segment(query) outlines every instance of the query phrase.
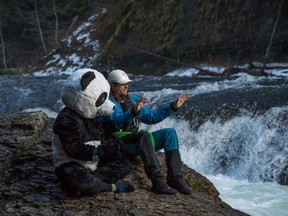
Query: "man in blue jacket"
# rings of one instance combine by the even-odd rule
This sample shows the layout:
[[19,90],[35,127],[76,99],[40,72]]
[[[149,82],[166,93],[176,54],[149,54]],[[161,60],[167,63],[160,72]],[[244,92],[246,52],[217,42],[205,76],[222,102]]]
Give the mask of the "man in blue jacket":
[[[135,96],[129,96],[128,91],[128,84],[132,81],[124,71],[118,69],[110,72],[108,78],[111,88],[110,99],[115,105],[114,111],[109,118],[111,124],[106,124],[105,131],[105,135],[108,139],[113,134],[118,135],[126,144],[126,150],[128,154],[136,156],[136,155],[140,155],[143,161],[146,173],[148,177],[152,182],[152,191],[157,193],[168,194],[174,194],[178,191],[184,194],[190,194],[192,191],[184,182],[181,171],[182,163],[179,151],[179,146],[176,131],[172,128],[166,128],[151,132],[143,131],[138,131],[140,122],[147,124],[155,124],[162,121],[180,108],[187,99],[189,95],[185,94],[178,98],[175,102],[168,104],[157,110],[150,109],[143,105],[147,102],[144,98],[139,98]],[[160,170],[158,158],[154,153],[164,148],[167,168],[167,184],[164,180],[164,177]],[[149,135],[150,141],[147,141],[147,136]]]

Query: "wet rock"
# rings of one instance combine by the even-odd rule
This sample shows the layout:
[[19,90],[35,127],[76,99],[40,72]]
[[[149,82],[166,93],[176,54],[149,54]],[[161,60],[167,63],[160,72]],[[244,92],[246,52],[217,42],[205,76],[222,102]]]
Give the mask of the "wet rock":
[[[51,147],[51,143],[53,119],[49,119],[45,113],[41,112],[33,112],[29,113],[16,113],[12,115],[7,115],[1,116],[0,131],[1,135],[0,146],[0,215],[8,216],[9,215],[75,215],[79,216],[84,215],[155,215],[247,215],[232,208],[219,198],[219,193],[210,181],[184,164],[183,169],[184,177],[186,181],[194,191],[191,195],[187,195],[177,194],[172,196],[155,194],[150,191],[151,183],[147,178],[144,171],[142,162],[138,160],[132,161],[133,166],[133,170],[125,179],[133,181],[137,187],[136,192],[118,194],[110,192],[101,193],[95,196],[75,197],[71,197],[63,191],[53,172],[53,163]],[[161,163],[161,167],[165,172],[164,155],[160,152],[158,155]]]
[[288,165],[286,165],[283,169],[281,173],[280,174],[279,179],[280,179],[279,183],[283,185],[288,185]]

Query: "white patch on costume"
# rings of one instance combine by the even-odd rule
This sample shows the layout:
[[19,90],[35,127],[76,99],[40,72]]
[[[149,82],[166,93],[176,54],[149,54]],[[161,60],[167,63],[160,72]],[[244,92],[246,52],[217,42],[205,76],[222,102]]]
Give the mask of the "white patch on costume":
[[96,147],[98,147],[101,143],[101,141],[95,140],[91,141],[89,141],[84,144],[86,145],[90,145]]
[[[107,100],[104,104],[100,106],[98,111],[100,115],[108,115],[112,113],[114,109],[115,107],[114,103],[109,100]],[[112,109],[112,112],[111,111]]]
[[[60,141],[59,137],[56,135],[54,135],[53,138],[52,146],[53,154],[53,159],[55,167],[59,167],[60,165],[74,161],[93,171],[97,169],[97,166],[99,162],[99,158],[97,154],[93,157],[93,161],[84,161],[78,160],[67,155],[64,150]],[[99,141],[98,141],[99,143],[101,142]],[[89,142],[85,143],[86,144]],[[96,142],[95,143],[96,145]]]

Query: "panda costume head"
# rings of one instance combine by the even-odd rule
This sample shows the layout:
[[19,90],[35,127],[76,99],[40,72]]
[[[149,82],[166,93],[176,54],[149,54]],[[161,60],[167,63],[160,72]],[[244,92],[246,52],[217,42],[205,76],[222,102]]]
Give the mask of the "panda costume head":
[[108,115],[113,112],[114,108],[114,104],[110,101],[108,99],[110,91],[110,86],[108,82],[104,76],[99,72],[95,70],[91,69],[79,69],[70,76],[67,80],[66,84],[63,89],[61,97],[63,102],[66,107],[68,107],[84,118],[91,119],[95,118],[97,114],[100,115]]

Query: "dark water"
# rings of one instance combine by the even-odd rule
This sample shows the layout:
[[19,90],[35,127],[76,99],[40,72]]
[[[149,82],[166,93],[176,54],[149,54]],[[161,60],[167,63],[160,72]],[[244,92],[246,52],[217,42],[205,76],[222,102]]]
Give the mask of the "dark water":
[[[208,115],[217,115],[220,107],[222,111],[225,109],[238,109],[243,108],[255,111],[264,111],[272,107],[279,106],[284,106],[288,104],[288,78],[270,79],[265,79],[249,83],[242,82],[237,85],[229,84],[221,86],[216,89],[208,86],[206,91],[198,91],[195,89],[202,86],[213,85],[216,83],[227,81],[227,79],[220,77],[170,77],[168,76],[160,77],[146,76],[140,77],[131,77],[135,80],[130,86],[130,91],[140,95],[144,92],[158,92],[163,94],[158,99],[158,104],[170,101],[181,93],[186,91],[191,93],[191,98],[186,104],[184,111],[189,112],[196,109],[200,110]],[[59,101],[62,88],[65,82],[66,76],[50,76],[46,77],[24,76],[12,75],[14,76],[2,76],[0,80],[1,91],[0,89],[0,97],[1,103],[0,114],[10,112],[21,111],[25,109],[39,107],[48,108],[57,112],[60,110]],[[160,91],[164,89],[171,89],[176,91],[174,92]],[[237,78],[229,78],[233,81]],[[154,98],[150,98],[152,103]]]
[[57,101],[60,99],[61,89],[64,83],[65,77],[61,76],[38,77],[30,76],[15,75],[11,76],[0,76],[0,84],[1,88],[0,93],[0,102],[1,100],[0,114],[10,112],[21,111],[30,108],[34,108],[39,107],[48,108],[54,111],[59,111],[60,107],[57,107]]

